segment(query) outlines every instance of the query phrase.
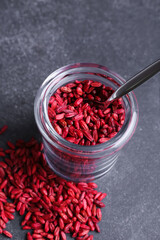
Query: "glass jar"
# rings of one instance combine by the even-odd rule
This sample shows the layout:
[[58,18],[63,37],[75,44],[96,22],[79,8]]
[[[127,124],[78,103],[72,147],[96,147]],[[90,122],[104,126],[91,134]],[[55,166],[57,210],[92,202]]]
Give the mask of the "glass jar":
[[129,140],[132,136],[136,128],[138,120],[138,107],[136,98],[133,92],[131,92],[122,98],[125,110],[125,120],[121,129],[115,137],[104,143],[92,146],[83,146],[72,143],[64,139],[55,131],[50,122],[48,115],[48,104],[50,98],[57,89],[66,84],[75,80],[81,80],[89,79],[100,82],[115,89],[116,89],[126,81],[117,74],[111,71],[106,67],[97,64],[89,63],[75,63],[77,64],[67,65],[57,70],[48,76],[39,89],[34,104],[34,109],[35,119],[43,140],[45,157],[50,167],[55,173],[68,180],[75,181],[91,181],[102,176],[110,170],[114,165],[119,157],[120,151],[122,148]]

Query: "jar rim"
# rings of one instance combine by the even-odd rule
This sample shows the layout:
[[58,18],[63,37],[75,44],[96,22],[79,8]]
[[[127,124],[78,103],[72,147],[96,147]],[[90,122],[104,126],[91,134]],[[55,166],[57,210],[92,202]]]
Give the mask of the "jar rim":
[[34,104],[34,113],[36,122],[39,129],[42,135],[51,145],[57,141],[58,145],[62,145],[66,150],[71,151],[80,151],[89,153],[90,152],[92,153],[109,149],[114,152],[120,150],[130,139],[134,133],[137,126],[139,113],[138,105],[136,97],[133,91],[129,93],[122,98],[126,98],[128,97],[130,105],[131,112],[131,116],[126,127],[124,123],[120,131],[112,138],[106,142],[100,144],[89,146],[83,146],[76,144],[70,142],[61,137],[54,129],[50,122],[48,115],[48,109],[47,94],[49,93],[51,86],[50,86],[57,77],[61,77],[68,74],[70,70],[86,68],[95,69],[100,70],[100,72],[103,72],[108,76],[112,78],[117,82],[118,81],[121,85],[126,81],[122,77],[113,71],[104,66],[98,64],[92,63],[77,63],[73,64],[70,64],[62,67],[56,70],[49,75],[42,84],[39,89],[36,96]]

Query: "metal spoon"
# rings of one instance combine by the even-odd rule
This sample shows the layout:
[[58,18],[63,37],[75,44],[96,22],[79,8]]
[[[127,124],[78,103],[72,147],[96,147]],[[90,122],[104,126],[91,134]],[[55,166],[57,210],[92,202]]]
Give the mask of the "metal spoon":
[[118,88],[105,102],[100,102],[96,101],[96,103],[102,105],[105,110],[114,100],[123,96],[139,86],[149,79],[154,75],[160,71],[160,59],[158,59],[158,60],[151,64],[141,71],[128,80],[128,81]]

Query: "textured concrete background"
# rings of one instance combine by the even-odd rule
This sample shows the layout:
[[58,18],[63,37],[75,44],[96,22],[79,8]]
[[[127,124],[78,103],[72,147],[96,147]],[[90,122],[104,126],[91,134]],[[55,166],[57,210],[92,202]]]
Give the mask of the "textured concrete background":
[[[76,62],[94,62],[107,66],[127,79],[160,56],[160,0],[111,0],[89,1],[27,0],[23,1],[9,0],[0,0],[0,126],[6,123],[10,126],[8,133],[4,134],[3,139],[13,141],[18,138],[28,139],[32,136],[40,137],[34,121],[33,110],[33,104],[36,92],[43,80],[54,70],[64,65]],[[98,180],[99,190],[107,192],[106,207],[103,211],[103,219],[100,224],[101,234],[95,234],[95,240],[160,240],[160,153],[159,149],[160,137],[160,97],[159,93],[160,85],[160,75],[157,75],[135,91],[138,100],[140,111],[140,118],[136,133],[124,149],[118,162],[112,171],[102,179]],[[23,240],[25,236],[19,225],[19,217],[6,226],[14,235],[13,240]],[[4,146],[4,142],[0,136],[0,145]],[[7,239],[1,235],[0,239]]]

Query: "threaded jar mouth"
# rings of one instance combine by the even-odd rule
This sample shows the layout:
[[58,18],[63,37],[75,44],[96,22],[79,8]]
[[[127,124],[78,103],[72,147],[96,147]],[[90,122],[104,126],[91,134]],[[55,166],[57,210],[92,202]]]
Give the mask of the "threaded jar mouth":
[[134,93],[132,92],[122,97],[124,103],[125,113],[125,120],[123,125],[119,132],[112,138],[108,141],[104,143],[99,144],[92,146],[83,146],[72,143],[66,140],[59,135],[54,129],[50,122],[48,115],[48,107],[49,99],[58,88],[70,82],[72,82],[76,79],[90,79],[101,82],[107,86],[111,86],[114,90],[125,82],[125,80],[117,74],[110,70],[104,66],[92,63],[77,63],[62,67],[50,74],[45,80],[42,84],[38,91],[35,99],[34,108],[35,119],[38,127],[43,137],[51,144],[57,145],[58,148],[64,148],[68,151],[76,152],[79,151],[82,155],[89,152],[93,153],[107,151],[107,150],[111,153],[120,150],[129,140],[132,136],[135,131],[138,121],[138,116],[139,114],[137,101]]

